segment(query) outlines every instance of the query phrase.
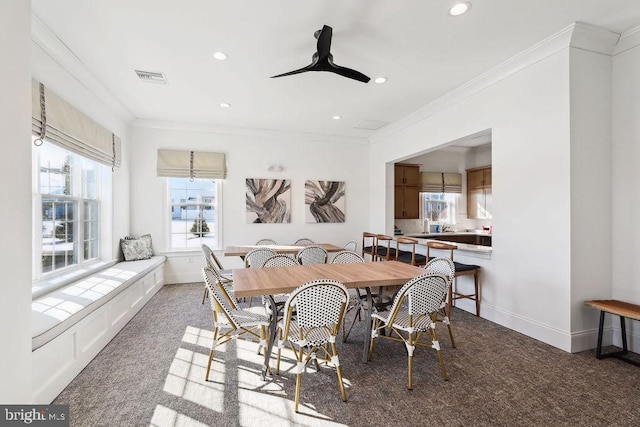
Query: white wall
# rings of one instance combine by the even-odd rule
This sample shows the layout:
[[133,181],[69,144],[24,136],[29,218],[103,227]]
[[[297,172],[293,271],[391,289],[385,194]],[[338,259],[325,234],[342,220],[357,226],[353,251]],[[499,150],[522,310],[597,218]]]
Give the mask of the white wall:
[[572,48],[570,53],[571,115],[571,254],[571,330],[574,335],[573,346],[578,350],[593,347],[593,329],[598,319],[598,311],[583,305],[586,300],[610,298],[611,292],[611,220],[612,216],[611,195],[611,77],[611,56],[580,49]]
[[[517,71],[458,100],[428,111],[421,120],[414,117],[406,123],[398,123],[394,130],[373,141],[370,177],[372,186],[384,188],[386,163],[489,128],[492,132],[492,167],[494,244],[491,262],[492,274],[482,279],[482,312],[484,317],[568,351],[571,347],[570,318],[570,200],[569,51],[566,46],[538,56]],[[387,209],[386,216],[379,215],[372,219],[374,228],[389,230],[393,216],[392,209]],[[387,204],[392,206],[390,193],[371,194],[371,209]],[[551,234],[538,231],[543,227],[552,227]]]
[[[320,140],[303,135],[264,132],[224,133],[204,128],[168,128],[168,124],[147,124],[132,128],[132,201],[132,234],[151,233],[155,251],[167,251],[166,224],[168,211],[166,205],[166,179],[156,177],[157,149],[177,149],[221,152],[226,154],[228,173],[222,188],[222,217],[223,225],[222,246],[253,244],[260,238],[269,237],[283,243],[291,243],[304,236],[316,241],[342,245],[352,239],[358,241],[367,226],[368,188],[368,146],[361,142],[334,142],[328,138]],[[275,178],[291,180],[292,223],[287,224],[246,224],[245,194],[247,178]],[[346,181],[346,222],[331,224],[305,223],[304,183],[306,179]],[[171,254],[167,264],[166,283],[174,283],[201,280],[202,261],[198,250],[182,256]],[[241,262],[237,256],[223,261],[226,268],[241,267]],[[268,172],[268,166],[278,164],[284,167],[283,172]]]
[[0,354],[0,403],[5,404],[27,403],[31,401],[31,282],[31,239],[32,227],[30,214],[31,210],[31,86],[29,53],[30,37],[30,2],[22,0],[5,0],[0,3],[0,65],[0,125],[5,153],[0,159],[1,194],[4,208],[0,213],[2,226],[3,248],[0,263],[2,274],[2,297],[0,301],[0,340],[2,347]]
[[[613,239],[612,252],[612,298],[640,304],[640,224],[640,139],[640,65],[640,28],[623,35],[619,44],[620,48],[613,60],[613,154],[612,183],[613,187],[612,198],[612,235]],[[637,322],[629,322],[629,329],[633,334],[633,339],[630,343],[636,352],[640,352],[640,328]],[[620,325],[616,320],[614,326]]]

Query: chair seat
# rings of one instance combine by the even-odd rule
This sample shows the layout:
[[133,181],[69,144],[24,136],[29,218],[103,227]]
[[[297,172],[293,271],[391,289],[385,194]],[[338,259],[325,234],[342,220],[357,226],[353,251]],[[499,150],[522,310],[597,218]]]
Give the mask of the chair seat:
[[[392,326],[397,329],[405,331],[409,331],[409,316],[408,311],[400,311],[397,315]],[[432,323],[431,317],[425,315],[420,317],[416,321],[416,318],[413,319],[414,323],[413,328],[414,331],[427,331]],[[381,313],[373,313],[372,317],[380,319],[383,323],[387,324],[391,313],[390,311],[386,311]]]
[[[398,254],[397,260],[401,262],[408,263],[410,264],[412,261],[413,252],[401,251]],[[426,262],[426,256],[419,254],[415,254],[415,261],[418,265],[427,263]]]
[[[325,328],[315,328],[310,331],[304,344],[299,338],[300,334],[298,324],[293,318],[290,323],[289,330],[288,341],[289,341],[299,346],[312,346],[310,347],[325,345],[329,340],[330,336],[329,331]],[[278,324],[278,329],[283,330],[285,326],[284,321],[280,321]]]
[[[267,325],[270,323],[269,318],[264,307],[248,307],[250,308],[236,309],[231,311],[231,314],[239,326],[244,327],[251,327],[256,326]],[[220,324],[224,322],[219,319]]]
[[477,265],[459,263],[454,261],[454,264],[456,273],[480,269],[481,267]]
[[377,250],[377,252],[378,256],[382,257],[386,257],[387,255],[387,248],[389,251],[390,257],[391,257],[395,258],[396,254],[396,249],[394,248],[388,248],[381,246],[379,246]]

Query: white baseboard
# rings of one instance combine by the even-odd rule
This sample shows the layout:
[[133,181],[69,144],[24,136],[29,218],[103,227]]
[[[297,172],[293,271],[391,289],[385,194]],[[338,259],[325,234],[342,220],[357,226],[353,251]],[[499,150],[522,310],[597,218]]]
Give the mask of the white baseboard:
[[[481,317],[538,340],[567,352],[571,352],[571,334],[519,315],[502,310],[487,304],[481,304]],[[472,311],[466,310],[475,313],[475,306]]]

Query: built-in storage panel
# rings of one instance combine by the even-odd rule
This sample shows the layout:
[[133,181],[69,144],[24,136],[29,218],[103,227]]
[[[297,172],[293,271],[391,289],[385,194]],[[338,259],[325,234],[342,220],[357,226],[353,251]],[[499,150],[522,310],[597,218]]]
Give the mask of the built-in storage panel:
[[420,180],[420,166],[409,164],[395,164],[395,198],[394,210],[396,219],[418,219],[420,214],[419,204]]

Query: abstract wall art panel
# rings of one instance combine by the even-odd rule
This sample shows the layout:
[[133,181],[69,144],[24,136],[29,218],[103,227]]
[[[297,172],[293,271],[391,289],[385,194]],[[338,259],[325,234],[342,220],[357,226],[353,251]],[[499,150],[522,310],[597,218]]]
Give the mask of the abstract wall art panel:
[[345,222],[345,210],[346,206],[345,197],[345,182],[341,181],[324,181],[306,180],[305,186],[306,223],[341,223]]
[[290,180],[282,179],[246,179],[246,223],[290,223],[291,213],[291,203]]

